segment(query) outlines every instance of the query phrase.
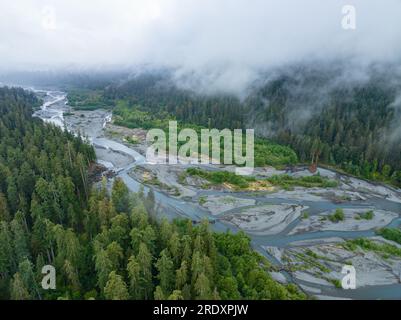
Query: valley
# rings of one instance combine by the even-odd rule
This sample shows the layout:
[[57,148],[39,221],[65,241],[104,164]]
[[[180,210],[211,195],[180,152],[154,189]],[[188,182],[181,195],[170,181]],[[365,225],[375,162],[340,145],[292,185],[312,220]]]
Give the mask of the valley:
[[[219,232],[230,230],[234,233],[243,231],[251,238],[253,248],[268,259],[273,266],[270,272],[274,279],[283,283],[294,282],[306,293],[319,299],[381,299],[401,299],[401,245],[377,235],[376,230],[383,228],[399,228],[401,224],[401,189],[357,178],[324,168],[318,168],[319,182],[315,184],[313,176],[307,168],[294,166],[290,168],[257,167],[251,181],[241,188],[229,182],[217,183],[213,180],[213,172],[234,173],[234,166],[210,165],[154,165],[147,163],[145,156],[146,144],[146,129],[121,127],[115,120],[112,111],[100,109],[88,110],[75,110],[69,106],[66,92],[34,90],[45,102],[33,115],[86,138],[94,147],[98,162],[117,177],[121,178],[131,191],[138,192],[141,185],[145,185],[145,193],[151,188],[154,192],[158,214],[170,218],[185,218],[197,223],[205,219],[209,220],[213,230]],[[344,264],[351,264],[357,269],[357,290],[345,290],[338,288],[342,278],[341,269]],[[359,243],[358,238],[363,238],[370,243]]]

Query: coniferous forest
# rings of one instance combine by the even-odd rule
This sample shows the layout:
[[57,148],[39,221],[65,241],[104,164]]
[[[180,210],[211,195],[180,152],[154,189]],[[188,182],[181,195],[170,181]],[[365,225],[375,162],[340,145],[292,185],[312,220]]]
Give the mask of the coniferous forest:
[[[94,150],[79,137],[32,117],[33,109],[40,105],[40,101],[32,94],[20,89],[1,88],[0,96],[0,299],[26,300],[31,299],[199,299],[300,299],[307,298],[293,285],[283,286],[274,281],[266,271],[272,267],[261,256],[252,250],[249,239],[245,234],[215,233],[211,231],[206,221],[196,226],[185,220],[169,221],[157,218],[153,192],[132,194],[120,179],[116,179],[110,190],[105,180],[101,183],[92,183],[91,167],[95,160]],[[46,265],[53,265],[57,272],[56,290],[43,290],[40,284],[43,277],[42,268]]]
[[383,181],[397,186],[401,185],[401,137],[398,129],[401,116],[399,112],[401,83],[400,77],[387,68],[371,68],[365,71],[364,79],[347,79],[347,70],[341,66],[311,65],[296,65],[277,70],[270,75],[261,76],[261,80],[249,89],[244,98],[226,93],[201,93],[179,87],[168,72],[142,74],[122,83],[108,85],[104,88],[103,99],[113,106],[116,101],[123,100],[132,108],[138,108],[143,111],[160,115],[165,114],[172,115],[180,121],[219,129],[254,128],[257,135],[293,149],[301,163],[310,164],[312,160],[318,159],[319,163],[338,168],[354,175],[368,179]]

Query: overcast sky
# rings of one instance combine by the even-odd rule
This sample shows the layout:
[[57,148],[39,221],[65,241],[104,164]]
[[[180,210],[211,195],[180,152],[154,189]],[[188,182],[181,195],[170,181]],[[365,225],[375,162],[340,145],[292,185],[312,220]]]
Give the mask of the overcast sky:
[[[8,1],[2,0],[0,4],[0,69],[37,69],[58,68],[132,66],[144,64],[178,68],[183,72],[217,74],[220,82],[232,81],[234,87],[241,86],[259,70],[285,63],[317,58],[347,58],[362,62],[383,61],[395,61],[401,57],[401,0],[202,0],[24,0]],[[356,7],[356,30],[343,30],[342,25],[342,7],[348,4]],[[232,80],[238,76],[238,83]]]

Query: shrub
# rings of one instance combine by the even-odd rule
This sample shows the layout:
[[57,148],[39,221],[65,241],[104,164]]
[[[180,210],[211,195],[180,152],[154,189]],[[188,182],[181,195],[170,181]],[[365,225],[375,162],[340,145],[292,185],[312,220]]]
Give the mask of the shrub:
[[331,215],[328,217],[331,222],[338,223],[340,221],[344,221],[345,218],[343,209],[338,208],[333,215]]

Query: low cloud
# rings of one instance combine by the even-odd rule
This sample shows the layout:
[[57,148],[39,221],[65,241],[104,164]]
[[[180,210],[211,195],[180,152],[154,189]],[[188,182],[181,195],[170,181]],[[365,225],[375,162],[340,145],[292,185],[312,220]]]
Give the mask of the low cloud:
[[[395,0],[378,1],[374,0],[302,0],[201,0],[103,0],[89,1],[67,0],[20,0],[1,3],[0,31],[2,35],[0,46],[0,70],[89,70],[107,68],[134,69],[139,67],[158,68],[168,68],[175,71],[175,79],[181,86],[207,90],[238,92],[242,91],[256,80],[261,72],[284,65],[303,61],[341,60],[353,65],[363,66],[375,63],[397,63],[401,55],[401,1]],[[343,5],[353,5],[356,9],[356,30],[344,30],[341,25]]]

